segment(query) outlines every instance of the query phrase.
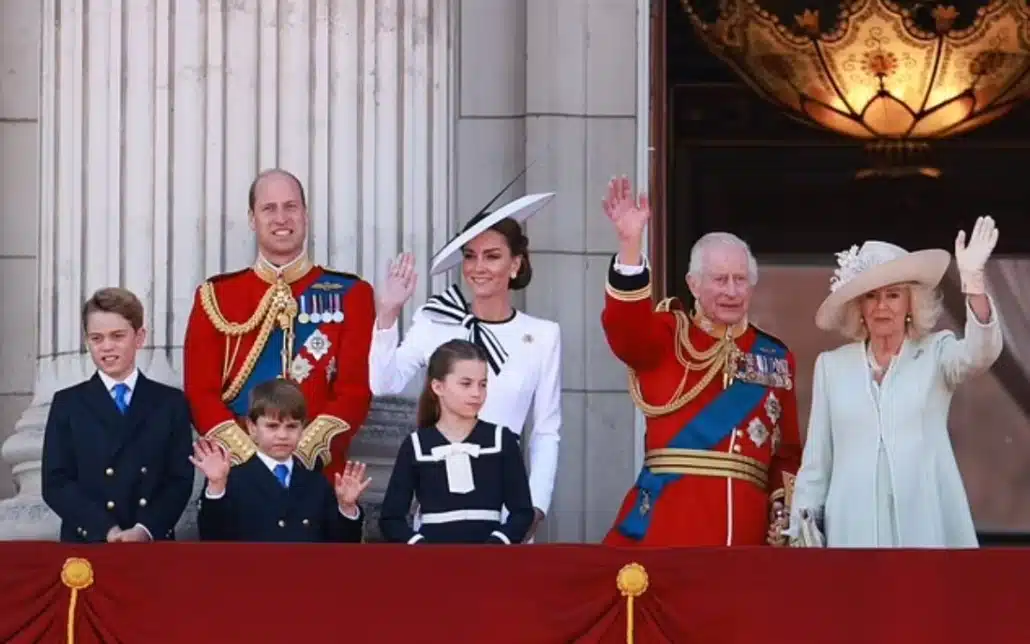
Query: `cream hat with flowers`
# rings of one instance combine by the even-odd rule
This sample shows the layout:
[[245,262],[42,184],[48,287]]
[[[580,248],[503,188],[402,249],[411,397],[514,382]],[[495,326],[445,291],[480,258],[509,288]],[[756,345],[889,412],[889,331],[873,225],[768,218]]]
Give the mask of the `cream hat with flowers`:
[[821,330],[831,331],[839,328],[846,305],[853,300],[867,293],[886,286],[903,283],[916,283],[933,289],[939,284],[951,261],[951,254],[944,250],[934,249],[910,252],[898,246],[886,242],[871,240],[864,243],[860,249],[856,244],[848,250],[836,254],[838,267],[830,281],[830,293],[819,307],[815,318],[816,324]]

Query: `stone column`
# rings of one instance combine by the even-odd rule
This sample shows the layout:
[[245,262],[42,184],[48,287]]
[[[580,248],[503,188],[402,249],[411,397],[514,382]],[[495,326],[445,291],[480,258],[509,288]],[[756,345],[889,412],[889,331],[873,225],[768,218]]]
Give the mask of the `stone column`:
[[647,59],[648,47],[637,26],[649,18],[647,4],[636,0],[527,0],[526,158],[539,159],[527,174],[527,192],[576,186],[558,191],[547,215],[532,218],[527,227],[534,251],[533,264],[539,275],[562,275],[564,290],[550,289],[546,280],[535,280],[527,290],[527,310],[560,322],[563,333],[563,435],[557,487],[543,537],[552,541],[598,541],[607,532],[628,486],[635,477],[634,407],[626,391],[626,369],[613,357],[600,324],[608,265],[617,242],[599,207],[610,177],[626,174],[639,186],[647,173],[637,176],[638,126],[646,133],[647,103],[638,103],[638,83],[647,83],[648,68],[637,63]]
[[[244,267],[253,260],[254,242],[246,221],[246,190],[261,168],[280,166],[295,172],[307,186],[310,209],[310,250],[315,261],[377,280],[388,258],[403,248],[416,250],[428,266],[430,251],[444,244],[450,218],[451,99],[450,3],[427,0],[321,0],[306,2],[163,0],[43,0],[39,229],[39,365],[33,400],[1,452],[14,471],[18,494],[0,503],[0,539],[55,539],[58,523],[40,499],[40,462],[43,430],[53,392],[88,377],[93,368],[83,348],[79,309],[84,298],[100,286],[121,285],[141,296],[151,336],[139,363],[149,377],[180,386],[181,345],[195,287],[208,275]],[[384,485],[393,459],[383,456],[404,432],[374,432],[355,441],[355,455],[379,455],[373,476]],[[388,405],[385,424],[404,425]],[[423,294],[438,286],[424,280]]]

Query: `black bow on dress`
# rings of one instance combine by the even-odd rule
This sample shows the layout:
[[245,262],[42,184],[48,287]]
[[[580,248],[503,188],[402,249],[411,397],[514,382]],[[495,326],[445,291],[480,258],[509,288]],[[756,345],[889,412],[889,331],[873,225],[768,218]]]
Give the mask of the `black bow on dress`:
[[421,309],[433,320],[444,324],[461,325],[469,331],[467,339],[485,351],[489,365],[495,374],[499,374],[501,367],[507,360],[508,354],[488,325],[474,315],[457,285],[452,285],[441,294],[431,296]]

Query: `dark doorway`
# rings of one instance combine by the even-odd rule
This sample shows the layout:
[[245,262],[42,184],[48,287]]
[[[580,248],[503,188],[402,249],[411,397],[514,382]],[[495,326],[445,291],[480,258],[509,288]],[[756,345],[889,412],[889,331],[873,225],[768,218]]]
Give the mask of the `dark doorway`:
[[978,215],[991,214],[1004,232],[997,254],[1030,254],[1030,237],[1019,232],[1030,208],[1030,181],[1024,168],[1030,160],[1030,111],[1024,108],[966,136],[934,145],[932,161],[944,174],[939,178],[856,179],[856,172],[868,166],[863,143],[796,122],[756,96],[729,68],[709,53],[697,39],[678,0],[656,0],[654,43],[664,48],[664,59],[652,65],[662,89],[653,93],[664,109],[655,109],[656,132],[662,132],[654,180],[665,188],[655,217],[664,240],[659,266],[664,272],[666,295],[687,296],[683,278],[688,266],[690,245],[705,232],[724,229],[744,237],[762,259],[775,258],[776,262],[831,260],[833,253],[870,238],[889,241],[911,249],[935,246],[951,250],[958,227],[969,228]]

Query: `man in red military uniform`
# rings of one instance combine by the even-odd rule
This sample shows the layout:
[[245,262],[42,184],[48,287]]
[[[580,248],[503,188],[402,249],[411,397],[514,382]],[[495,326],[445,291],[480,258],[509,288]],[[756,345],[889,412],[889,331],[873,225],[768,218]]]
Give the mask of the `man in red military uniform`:
[[787,505],[801,454],[794,384],[795,366],[792,354],[783,343],[747,322],[751,290],[757,279],[757,267],[746,243],[728,233],[713,233],[701,238],[692,251],[687,281],[698,306],[688,315],[668,299],[652,310],[649,269],[641,251],[643,229],[650,215],[646,196],[634,197],[627,179],[612,180],[604,206],[619,238],[619,252],[610,267],[602,323],[611,350],[630,370],[630,394],[647,419],[644,468],[623,502],[615,523],[603,543],[618,546],[694,546],[785,545]]
[[263,172],[252,184],[249,195],[249,222],[257,238],[258,256],[254,265],[246,270],[214,276],[198,288],[186,331],[184,350],[184,388],[198,433],[225,446],[235,464],[246,462],[256,451],[241,419],[246,415],[250,390],[259,383],[281,376],[296,382],[305,393],[311,416],[294,455],[310,469],[320,466],[331,481],[335,472],[342,472],[351,438],[367,417],[372,397],[368,379],[368,358],[375,312],[372,286],[357,276],[313,265],[306,255],[307,213],[303,187],[294,175],[279,169]]

